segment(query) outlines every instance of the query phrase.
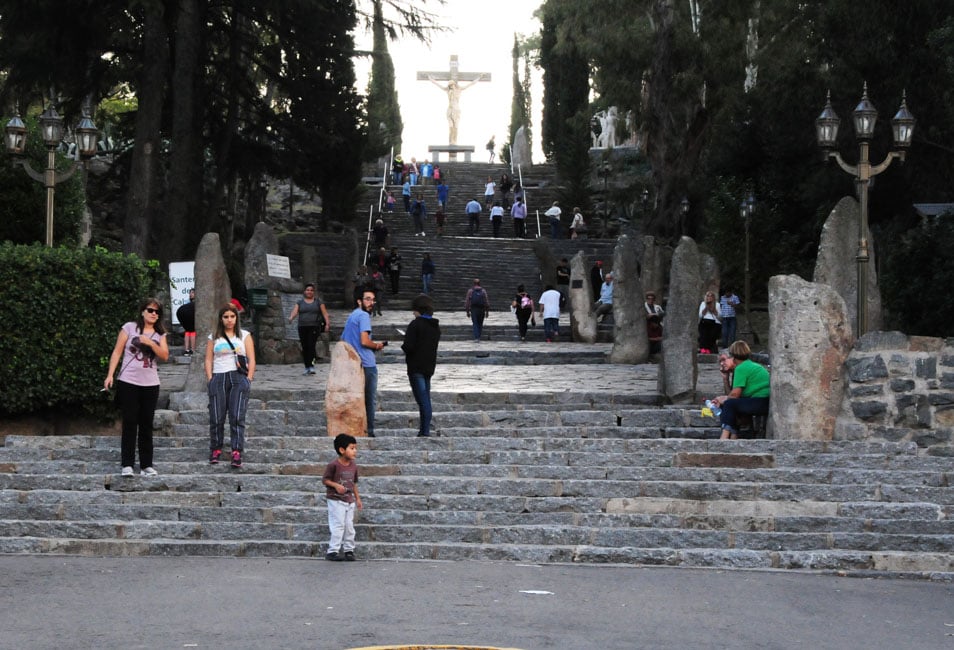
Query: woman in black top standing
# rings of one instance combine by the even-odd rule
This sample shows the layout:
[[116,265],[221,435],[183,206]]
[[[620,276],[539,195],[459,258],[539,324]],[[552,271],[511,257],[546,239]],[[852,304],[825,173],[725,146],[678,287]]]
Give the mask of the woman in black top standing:
[[317,341],[320,334],[329,330],[329,317],[325,306],[316,293],[315,285],[310,283],[305,285],[302,298],[295,305],[288,320],[290,322],[294,321],[297,316],[299,320],[298,329],[299,336],[302,347],[302,354],[305,369],[303,375],[315,374],[314,363],[317,357],[316,348]]

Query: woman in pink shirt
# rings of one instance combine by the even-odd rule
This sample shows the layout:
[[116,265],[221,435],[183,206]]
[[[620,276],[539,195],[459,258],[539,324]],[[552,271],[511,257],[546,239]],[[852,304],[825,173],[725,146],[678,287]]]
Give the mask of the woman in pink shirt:
[[103,388],[108,391],[113,385],[115,373],[117,396],[122,415],[121,455],[122,477],[133,477],[137,440],[139,449],[141,475],[149,477],[156,476],[157,472],[153,466],[153,419],[159,394],[159,381],[157,362],[168,360],[169,354],[166,334],[162,322],[162,306],[155,298],[147,298],[141,304],[137,319],[124,324],[119,332],[109,363],[108,372]]

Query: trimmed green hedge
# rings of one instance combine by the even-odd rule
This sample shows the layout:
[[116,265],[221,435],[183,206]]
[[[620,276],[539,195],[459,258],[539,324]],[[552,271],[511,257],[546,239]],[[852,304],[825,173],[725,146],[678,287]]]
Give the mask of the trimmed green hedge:
[[21,246],[8,243],[0,244],[0,387],[0,416],[63,410],[102,415],[108,410],[109,396],[100,392],[117,334],[122,324],[134,318],[140,301],[159,285],[160,274],[157,263],[144,261],[135,256],[109,252],[102,248],[88,249],[49,248],[39,245]]

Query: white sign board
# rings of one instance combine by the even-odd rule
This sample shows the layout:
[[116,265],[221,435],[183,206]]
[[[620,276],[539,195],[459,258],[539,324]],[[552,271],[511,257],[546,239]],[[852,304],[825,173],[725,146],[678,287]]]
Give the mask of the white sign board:
[[187,262],[173,262],[169,264],[169,269],[171,305],[171,316],[173,324],[179,324],[176,314],[178,308],[189,301],[189,294],[190,290],[195,288],[195,280],[194,273],[195,261],[189,261]]
[[291,279],[290,270],[289,258],[285,256],[279,256],[268,254],[266,254],[267,267],[269,276],[273,277]]

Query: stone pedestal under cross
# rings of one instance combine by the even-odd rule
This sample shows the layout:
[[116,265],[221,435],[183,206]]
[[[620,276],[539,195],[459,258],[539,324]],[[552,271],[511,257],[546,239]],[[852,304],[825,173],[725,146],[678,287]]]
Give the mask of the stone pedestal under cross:
[[[458,128],[460,119],[460,95],[462,91],[481,81],[491,81],[491,73],[477,72],[459,72],[458,55],[450,55],[449,71],[430,72],[422,71],[417,71],[417,81],[430,81],[447,93],[448,99],[447,117],[449,130],[448,145],[457,145]],[[451,150],[450,155],[452,160],[456,159],[456,153]],[[447,85],[441,85],[442,80]]]

